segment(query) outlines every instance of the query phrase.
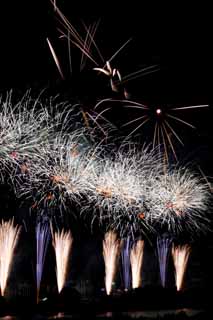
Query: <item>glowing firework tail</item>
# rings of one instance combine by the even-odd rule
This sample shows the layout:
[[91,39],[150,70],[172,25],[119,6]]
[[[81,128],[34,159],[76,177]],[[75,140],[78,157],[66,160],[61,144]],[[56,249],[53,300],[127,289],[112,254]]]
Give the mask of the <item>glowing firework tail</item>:
[[53,244],[55,252],[56,260],[56,274],[57,280],[58,292],[60,293],[64,286],[66,281],[68,264],[69,256],[72,248],[73,238],[71,232],[62,230],[61,232],[54,232],[53,237]]
[[179,245],[177,246],[173,245],[172,252],[173,259],[175,271],[175,278],[177,291],[180,291],[183,287],[184,278],[188,262],[189,256],[191,251],[191,247],[187,244],[185,245]]
[[121,252],[122,267],[123,275],[124,286],[125,290],[128,290],[130,288],[131,276],[131,272],[130,257],[131,241],[130,237],[127,237],[127,239],[122,240],[123,244]]
[[39,299],[39,293],[40,287],[43,271],[45,259],[49,242],[51,233],[50,234],[50,229],[48,224],[43,224],[39,222],[36,227],[36,237],[37,253],[36,270],[36,274],[37,294],[37,303]]
[[144,241],[142,240],[137,240],[135,244],[133,246],[131,250],[130,257],[131,266],[132,274],[132,287],[133,289],[137,288],[141,286],[142,279],[141,275],[141,271],[143,259],[144,245]]
[[166,236],[166,235],[161,236],[163,237],[158,237],[157,240],[157,248],[159,265],[160,273],[160,278],[162,286],[165,287],[166,285],[166,277],[168,262],[169,254],[172,241],[172,239],[171,238]]
[[10,274],[11,265],[14,252],[19,236],[21,227],[17,226],[14,226],[13,221],[13,219],[6,222],[2,221],[0,225],[0,285],[2,297],[4,295],[9,274]]
[[110,295],[112,288],[113,281],[115,276],[118,258],[119,256],[121,243],[119,238],[118,240],[118,238],[116,233],[112,231],[108,231],[105,235],[103,242],[103,254],[105,266],[105,286],[107,295]]

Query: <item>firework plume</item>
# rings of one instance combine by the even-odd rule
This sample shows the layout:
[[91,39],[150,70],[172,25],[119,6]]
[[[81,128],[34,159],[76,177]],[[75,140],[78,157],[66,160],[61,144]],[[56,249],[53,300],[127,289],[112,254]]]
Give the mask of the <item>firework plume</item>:
[[0,225],[0,285],[2,297],[5,293],[7,282],[10,272],[14,251],[18,241],[21,227],[17,226],[14,226],[14,224],[13,219],[6,222],[2,221]]
[[103,254],[105,266],[105,284],[106,292],[109,296],[111,294],[113,281],[116,273],[116,269],[121,245],[120,239],[118,239],[117,235],[114,231],[110,231],[105,234],[105,236],[103,242]]
[[69,257],[72,248],[73,238],[71,232],[62,230],[61,232],[54,232],[53,235],[53,246],[55,251],[56,261],[56,274],[57,280],[58,292],[60,293],[64,286],[66,281]]
[[175,275],[176,287],[179,292],[183,287],[184,278],[188,262],[189,256],[191,251],[191,247],[188,245],[180,245],[176,246],[174,244],[172,250],[172,254],[175,270]]
[[43,272],[44,264],[48,246],[50,239],[50,234],[51,236],[49,225],[47,224],[43,224],[40,222],[39,222],[36,227],[36,242],[37,248],[36,253],[37,251],[36,268],[36,274],[37,294],[37,302],[39,299],[39,294],[41,281]]
[[133,246],[131,250],[130,257],[131,266],[132,274],[132,287],[133,289],[137,288],[141,286],[141,280],[142,282],[141,275],[141,271],[143,259],[144,245],[144,241],[142,240],[137,240],[135,244]]

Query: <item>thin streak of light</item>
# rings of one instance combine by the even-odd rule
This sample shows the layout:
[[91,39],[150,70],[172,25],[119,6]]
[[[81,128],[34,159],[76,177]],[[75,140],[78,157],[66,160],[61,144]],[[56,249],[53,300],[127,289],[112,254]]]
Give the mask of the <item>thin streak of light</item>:
[[72,67],[72,59],[71,52],[70,37],[70,33],[68,30],[68,37],[67,35],[68,45],[68,51],[69,65],[70,72],[72,75],[72,70],[73,72]]
[[145,120],[131,132],[127,137],[128,138],[129,137],[136,131],[140,128],[147,122],[151,119],[148,118]]
[[168,161],[168,155],[166,143],[164,133],[162,127],[160,127],[161,134],[163,142],[164,148],[166,159],[167,163]]
[[202,108],[209,107],[209,105],[197,105],[193,106],[189,106],[183,107],[172,108],[171,110],[180,110],[191,109]]
[[184,144],[178,135],[168,122],[167,120],[164,120],[165,123],[174,135],[179,142],[184,146]]
[[144,68],[137,71],[129,74],[123,77],[122,79],[122,83],[124,83],[134,79],[136,79],[143,76],[150,74],[154,72],[156,72],[160,70],[160,68],[156,68],[153,70],[148,71],[148,69],[150,69],[154,67],[155,66],[151,66],[151,67]]
[[183,123],[188,126],[194,129],[196,128],[196,127],[185,121],[181,119],[176,117],[169,114],[167,114],[167,116],[176,120],[182,123]]
[[[105,60],[106,59],[104,59],[102,54],[101,54],[100,50],[97,45],[94,39],[94,35],[96,32],[100,22],[100,20],[98,21],[97,22],[95,26],[95,29],[93,34],[92,36],[89,32],[89,36],[91,37],[91,41],[93,44],[98,53],[98,54],[104,64]],[[86,26],[85,27],[86,29]]]
[[64,79],[64,78],[60,65],[59,61],[53,48],[51,44],[51,43],[47,37],[46,39],[48,44],[52,55],[55,63],[60,74],[62,79]]
[[162,126],[164,130],[169,143],[171,147],[173,153],[176,160],[177,162],[177,157],[173,144],[171,140],[168,132],[166,128],[164,123],[162,123]]
[[143,115],[145,116],[142,116],[133,120],[132,120],[128,122],[121,126],[123,127],[128,126],[130,124],[140,120],[144,118],[147,118],[147,115]]
[[123,48],[132,40],[131,38],[129,39],[115,52],[109,60],[108,58],[108,62],[111,62]]

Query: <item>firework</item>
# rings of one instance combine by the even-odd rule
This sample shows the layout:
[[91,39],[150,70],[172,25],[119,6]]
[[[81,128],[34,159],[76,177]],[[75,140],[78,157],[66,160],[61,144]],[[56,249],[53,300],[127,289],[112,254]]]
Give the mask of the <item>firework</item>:
[[0,136],[1,151],[0,158],[3,159],[17,160],[21,158],[35,158],[40,146],[47,138],[50,130],[49,115],[46,109],[42,109],[37,99],[36,101],[31,98],[28,91],[17,104],[13,105],[12,98],[12,94],[10,91],[5,101],[1,101],[0,118],[0,125],[1,129]]
[[37,292],[37,302],[39,298],[39,293],[40,287],[43,271],[45,259],[49,242],[50,238],[50,232],[49,225],[47,224],[41,224],[41,222],[39,222],[36,227],[36,238],[37,252],[36,268]]
[[142,240],[137,240],[135,244],[133,246],[131,250],[130,256],[132,275],[132,288],[134,289],[140,287],[141,283],[141,271],[143,259],[144,245],[144,241]]
[[136,110],[136,109],[142,111],[142,115],[125,123],[124,126],[128,126],[136,123],[136,127],[130,132],[128,136],[131,136],[147,124],[150,124],[153,129],[153,138],[152,145],[153,143],[153,148],[157,147],[163,150],[165,155],[166,162],[170,161],[169,160],[169,151],[170,149],[175,159],[177,160],[177,156],[174,145],[175,141],[182,145],[184,145],[182,138],[178,133],[176,127],[179,124],[195,129],[195,126],[179,117],[175,115],[176,112],[181,111],[194,109],[201,108],[199,109],[205,108],[210,106],[208,105],[200,105],[181,107],[174,107],[170,108],[166,107],[160,107],[152,108],[140,103],[136,103],[132,101],[125,101],[124,99],[123,103],[124,107]]
[[14,251],[18,241],[21,227],[17,226],[14,226],[13,219],[6,222],[2,221],[0,225],[0,286],[2,297],[5,293],[7,282],[10,272]]
[[106,292],[109,296],[110,295],[112,288],[113,281],[115,276],[116,272],[117,263],[120,251],[121,244],[120,239],[118,239],[117,235],[114,231],[110,231],[105,234],[105,236],[103,242],[103,254],[105,266],[105,282]]
[[[118,92],[122,94],[124,98],[128,98],[129,94],[125,86],[124,85],[126,82],[151,73],[159,70],[159,67],[156,65],[151,66],[142,68],[124,76],[122,76],[120,70],[112,65],[112,62],[120,53],[131,42],[131,38],[125,41],[111,56],[106,59],[99,48],[95,40],[95,36],[99,26],[100,20],[96,22],[92,23],[88,26],[83,22],[83,30],[79,31],[66,17],[62,12],[55,4],[52,0],[50,0],[54,8],[54,13],[56,14],[60,27],[58,28],[59,34],[59,38],[67,41],[68,50],[69,68],[71,75],[73,71],[71,57],[71,45],[79,50],[81,54],[80,65],[80,71],[82,71],[86,65],[86,62],[88,59],[93,66],[93,70],[97,72],[98,76],[100,74],[105,76],[109,81],[110,87],[113,92]],[[48,43],[51,54],[52,55],[58,70],[62,78],[64,77],[62,72],[60,63],[56,53],[48,38]]]
[[191,251],[191,247],[188,245],[181,245],[175,246],[174,244],[172,250],[172,254],[175,270],[175,275],[176,287],[179,292],[181,289],[182,291],[184,278],[187,266],[189,257]]
[[68,139],[64,139],[60,136],[44,146],[40,151],[42,157],[39,161],[31,163],[31,168],[28,180],[21,186],[20,191],[23,196],[30,197],[37,208],[43,210],[44,207],[58,208],[62,211],[68,209],[68,203],[79,203],[85,194],[89,191],[94,168],[93,169],[96,155],[96,151],[85,152],[79,140],[80,138],[76,132],[74,132],[68,136]]
[[162,286],[165,287],[166,285],[166,275],[168,263],[168,261],[172,239],[167,235],[162,235],[164,236],[159,236],[157,239],[157,247],[159,264],[160,272],[160,277]]
[[128,238],[123,240],[122,243],[121,257],[122,261],[123,278],[124,284],[124,289],[127,290],[130,288],[131,274],[130,258],[131,240],[129,236]]
[[95,204],[96,213],[101,224],[108,224],[119,232],[122,238],[130,235],[134,237],[137,232],[144,232],[151,229],[151,226],[147,226],[148,214],[146,203],[148,199],[149,188],[152,187],[152,182],[158,170],[161,170],[160,161],[158,162],[153,153],[148,153],[147,149],[140,153],[139,153],[132,150],[128,152],[117,152],[114,159],[104,159],[100,165],[100,167],[94,182],[94,192],[90,196],[89,202]]
[[152,218],[152,222],[158,222],[162,227],[166,226],[169,232],[176,233],[187,231],[192,234],[196,234],[199,232],[206,232],[209,228],[209,218],[207,218],[207,214],[209,207],[211,196],[207,184],[197,175],[189,171],[188,169],[181,168],[179,169],[175,169],[158,177],[155,182],[153,190],[150,189],[150,217]]
[[69,257],[72,248],[73,238],[71,232],[62,230],[60,233],[59,231],[53,233],[53,244],[55,252],[56,260],[56,274],[57,280],[58,292],[60,293],[64,286],[66,281]]

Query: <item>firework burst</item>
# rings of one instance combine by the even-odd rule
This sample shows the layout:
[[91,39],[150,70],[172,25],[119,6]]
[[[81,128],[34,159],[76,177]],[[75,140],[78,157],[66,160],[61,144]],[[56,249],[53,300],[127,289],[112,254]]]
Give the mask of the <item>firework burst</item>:
[[29,176],[26,182],[20,189],[22,195],[31,198],[33,204],[42,210],[46,207],[58,208],[62,211],[68,209],[68,203],[79,203],[83,197],[91,188],[90,186],[93,173],[96,154],[96,150],[86,152],[82,149],[78,139],[79,139],[79,132],[74,132],[68,136],[68,140],[61,137],[58,137],[48,144],[47,144],[40,151],[42,157],[39,161],[31,163],[31,168]]
[[146,124],[151,125],[153,129],[153,139],[152,143],[154,148],[158,147],[158,148],[163,150],[165,157],[166,162],[170,161],[169,160],[169,151],[171,151],[176,161],[177,159],[177,155],[175,149],[175,142],[177,142],[183,146],[184,145],[182,137],[178,133],[176,128],[178,124],[195,129],[194,125],[181,118],[174,113],[178,112],[191,109],[204,108],[209,107],[209,105],[200,105],[181,107],[174,107],[170,108],[166,107],[161,107],[151,108],[143,104],[128,101],[128,105],[126,104],[124,99],[124,107],[136,110],[136,109],[142,111],[142,115],[134,119],[127,122],[124,126],[127,126],[137,124],[134,128],[129,134],[128,136],[131,136],[139,130]]
[[22,227],[16,226],[14,226],[14,224],[13,219],[6,222],[2,221],[0,225],[0,285],[2,297],[5,293],[7,282],[10,272],[14,251],[18,241],[21,228]]
[[184,231],[189,231],[192,235],[196,232],[204,232],[208,230],[209,220],[207,217],[211,196],[207,184],[197,175],[186,169],[180,168],[172,171],[158,177],[152,191],[150,188],[150,215],[152,222],[156,221],[162,226],[167,226],[168,232],[177,233]]
[[144,149],[140,154],[132,150],[128,152],[117,152],[114,159],[104,159],[100,165],[100,167],[94,182],[94,192],[90,196],[89,202],[93,203],[96,211],[94,215],[98,217],[102,225],[106,224],[119,232],[121,237],[130,236],[134,237],[136,233],[151,229],[146,223],[148,221],[147,216],[148,213],[146,205],[147,197],[149,188],[152,186],[152,182],[158,170],[161,170],[160,161],[159,163],[153,153],[148,153],[148,151]]
[[178,291],[182,290],[183,286],[184,278],[187,267],[189,256],[191,251],[191,247],[188,245],[179,245],[177,246],[173,245],[172,250],[172,254],[175,270],[175,275],[176,287]]
[[[139,102],[127,100],[112,99],[108,98],[100,101],[96,104],[95,109],[99,109],[103,112],[114,109],[119,106],[123,107],[120,112],[124,113],[124,110],[130,111],[132,113],[128,113],[128,121],[124,123],[119,121],[119,125],[126,131],[126,139],[133,137],[139,138],[143,136],[148,137],[152,142],[153,149],[157,148],[159,152],[164,154],[165,163],[169,163],[169,155],[172,154],[175,160],[178,161],[175,144],[178,143],[183,146],[184,144],[182,136],[179,133],[180,129],[179,128],[180,125],[187,128],[196,129],[194,125],[183,118],[175,114],[179,112],[206,108],[210,105],[199,105],[180,107],[151,107]],[[137,115],[133,119],[131,114]]]
[[105,286],[107,295],[110,295],[112,288],[113,281],[116,273],[116,269],[119,255],[121,246],[121,242],[119,238],[118,240],[117,234],[113,231],[108,231],[105,235],[103,242],[103,254],[105,266]]
[[53,238],[53,246],[55,251],[56,261],[56,274],[57,280],[58,292],[60,293],[64,286],[66,281],[69,257],[72,248],[73,238],[71,232],[62,230],[61,232],[54,232],[52,236]]

